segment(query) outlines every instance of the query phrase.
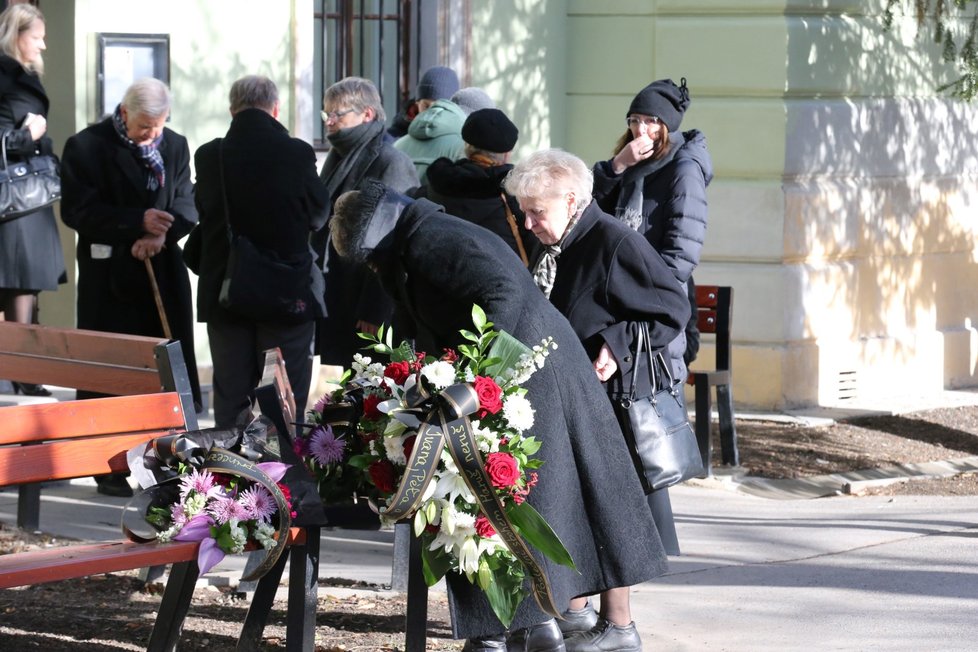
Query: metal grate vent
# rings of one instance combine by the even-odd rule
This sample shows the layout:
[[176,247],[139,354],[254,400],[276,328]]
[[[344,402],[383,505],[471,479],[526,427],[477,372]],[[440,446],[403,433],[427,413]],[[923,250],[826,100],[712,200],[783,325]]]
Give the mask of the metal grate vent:
[[856,399],[858,395],[858,382],[857,373],[854,369],[849,371],[840,371],[838,375],[837,384],[837,397],[839,401],[852,401]]

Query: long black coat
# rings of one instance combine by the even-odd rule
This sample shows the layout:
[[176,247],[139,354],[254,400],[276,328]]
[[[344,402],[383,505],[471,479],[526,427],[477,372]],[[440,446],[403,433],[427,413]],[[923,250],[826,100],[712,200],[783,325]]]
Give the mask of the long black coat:
[[165,167],[165,186],[155,191],[146,188],[148,170],[122,142],[109,118],[82,131],[66,141],[62,162],[62,221],[78,232],[77,326],[84,329],[160,337],[164,334],[145,263],[131,255],[133,242],[144,235],[143,216],[148,207],[170,212],[176,218],[166,235],[164,250],[150,259],[174,339],[181,341],[196,400],[200,399],[194,348],[192,299],[189,277],[178,242],[197,222],[189,164],[189,150],[186,138],[165,127],[159,148]]
[[525,227],[525,218],[514,198],[503,193],[502,182],[513,166],[508,164],[484,168],[467,158],[453,162],[446,158],[439,158],[428,167],[425,184],[414,196],[425,198],[442,205],[447,213],[478,225],[499,236],[518,254],[517,241],[509,224],[502,196],[504,196],[513,214],[520,240],[531,262],[540,249],[539,242]]
[[[235,114],[223,142],[226,194],[234,232],[246,235],[257,244],[287,258],[309,251],[310,234],[322,228],[325,222],[328,202],[327,192],[316,174],[315,152],[308,143],[290,136],[284,126],[269,114],[259,109],[247,109]],[[200,214],[200,248],[196,271],[199,275],[197,304],[199,321],[206,322],[212,317],[226,312],[219,304],[220,287],[225,273],[230,248],[223,200],[218,156],[220,139],[202,145],[195,153],[197,184],[195,200]]]
[[[417,323],[419,347],[431,352],[460,343],[459,329],[471,327],[471,304],[478,303],[495,325],[531,347],[551,335],[559,347],[525,385],[536,415],[532,434],[543,442],[539,455],[545,462],[529,500],[557,532],[576,562],[579,573],[542,559],[558,608],[565,608],[570,598],[646,581],[665,572],[665,554],[612,409],[574,330],[538,289],[518,258],[501,240],[485,238],[479,227],[445,214],[432,202],[420,198],[404,211],[385,249],[374,256],[386,288],[406,307]],[[502,631],[483,594],[462,578],[449,578],[455,635],[463,639]],[[511,627],[515,630],[546,619],[531,597],[523,602]]]
[[[650,343],[653,349],[663,349],[683,330],[690,312],[688,297],[682,285],[673,275],[661,257],[641,235],[601,210],[593,201],[583,212],[577,224],[563,242],[557,262],[557,274],[549,300],[567,318],[592,361],[605,343],[609,346],[620,368],[606,385],[610,392],[627,391],[632,370],[634,345],[638,322],[649,322]],[[644,371],[638,376],[643,383],[635,389],[638,396],[648,396],[648,373]]]
[[[34,291],[57,289],[58,284],[65,282],[65,266],[54,212],[51,207],[47,207],[0,225],[0,288]],[[35,143],[31,138],[29,130],[21,126],[27,114],[31,113],[48,116],[49,100],[37,76],[29,73],[14,58],[0,54],[0,136],[7,138],[7,154],[10,161],[21,161],[38,153],[51,154],[51,141],[46,135]]]

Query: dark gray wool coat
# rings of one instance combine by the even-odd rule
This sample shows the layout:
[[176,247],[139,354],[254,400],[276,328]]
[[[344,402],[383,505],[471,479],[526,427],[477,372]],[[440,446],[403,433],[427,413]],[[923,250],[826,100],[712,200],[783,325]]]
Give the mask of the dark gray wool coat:
[[[46,207],[16,219],[0,224],[0,289],[14,289],[32,291],[53,290],[66,281],[65,266],[53,207]],[[7,154],[10,161],[19,161],[32,156],[36,153],[51,154],[51,141],[46,135],[36,142],[31,140],[29,130],[21,127],[28,112],[47,117],[49,101],[38,77],[28,72],[14,58],[0,54],[0,135],[7,138]]]
[[[421,198],[406,207],[390,234],[380,243],[370,260],[377,264],[385,286],[416,322],[418,349],[433,352],[459,344],[459,329],[471,327],[471,304],[478,303],[498,329],[504,330],[531,347],[551,335],[559,347],[525,385],[535,412],[535,424],[530,433],[544,443],[538,455],[545,461],[529,500],[556,531],[576,562],[579,573],[539,557],[549,577],[556,605],[563,610],[571,598],[647,581],[665,572],[665,553],[610,404],[572,327],[541,293],[513,251],[500,239],[486,239],[477,226],[447,215],[431,202]],[[458,576],[449,578],[454,636],[468,638],[502,632],[503,627],[494,616],[483,593]],[[548,619],[531,597],[523,601],[511,627],[516,630]]]

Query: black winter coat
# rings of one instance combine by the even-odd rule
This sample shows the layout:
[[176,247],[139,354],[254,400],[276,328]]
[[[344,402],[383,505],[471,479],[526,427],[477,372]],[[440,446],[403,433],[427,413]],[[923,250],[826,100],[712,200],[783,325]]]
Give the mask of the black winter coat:
[[[649,322],[650,343],[653,349],[663,349],[683,330],[690,312],[687,294],[658,254],[640,234],[600,210],[593,201],[583,212],[577,224],[563,241],[557,263],[557,272],[550,300],[567,319],[582,342],[589,358],[594,361],[603,345],[608,345],[620,368],[606,385],[609,392],[615,394],[628,390],[633,364],[633,354],[638,322]],[[649,396],[648,372],[637,374],[642,383],[636,389],[637,396]]]
[[[371,260],[378,264],[385,286],[416,320],[419,350],[436,351],[459,344],[459,329],[471,327],[471,304],[478,303],[495,325],[531,347],[551,335],[560,347],[549,356],[544,367],[525,384],[536,415],[531,434],[543,442],[538,456],[545,461],[529,500],[555,530],[575,560],[579,573],[554,564],[537,554],[548,575],[556,605],[564,609],[571,598],[646,581],[665,572],[665,554],[612,408],[573,329],[537,288],[527,270],[501,240],[485,238],[479,227],[445,214],[432,202],[420,198],[405,209],[386,244]],[[462,578],[449,576],[455,637],[467,638],[501,632],[503,628],[493,614],[484,595]],[[511,628],[518,629],[547,619],[531,597],[522,602]]]
[[513,215],[521,243],[529,261],[533,261],[540,249],[539,241],[525,227],[525,218],[515,199],[503,191],[502,182],[513,166],[509,164],[484,168],[468,158],[453,162],[447,158],[439,158],[428,167],[426,178],[427,182],[414,196],[426,198],[443,206],[446,213],[476,224],[499,236],[518,254],[517,240],[510,225],[501,195],[505,196],[506,201]]
[[[0,288],[34,291],[57,289],[58,284],[66,281],[65,266],[54,212],[51,207],[47,207],[0,225]],[[48,116],[49,100],[38,77],[26,71],[18,61],[6,55],[0,55],[0,137],[7,138],[7,156],[10,161],[21,161],[38,153],[52,154],[51,140],[46,135],[34,143],[28,129],[21,126],[28,113]]]
[[144,235],[143,216],[148,207],[170,212],[176,218],[166,235],[164,250],[150,259],[174,339],[180,340],[197,402],[200,398],[194,349],[192,299],[188,274],[178,242],[197,223],[197,212],[194,206],[187,139],[165,127],[159,148],[165,167],[165,186],[155,191],[146,189],[148,170],[120,139],[110,118],[81,131],[66,142],[62,163],[62,221],[78,232],[77,324],[79,328],[148,336],[163,336],[164,332],[144,262],[132,256],[131,249],[134,242]]
[[[233,232],[248,236],[256,245],[274,251],[283,259],[309,253],[310,233],[323,228],[328,204],[327,192],[317,176],[315,154],[311,146],[302,140],[290,137],[285,127],[269,114],[259,109],[245,109],[235,115],[223,140],[224,183]],[[215,139],[198,148],[194,156],[197,179],[195,202],[200,214],[200,241],[197,301],[199,322],[207,322],[214,316],[229,314],[219,303],[220,290],[228,260],[229,244],[218,156],[223,139]]]
[[[670,134],[670,153],[661,160],[649,160],[628,169],[620,175],[614,175],[610,160],[597,163],[594,167],[594,198],[604,211],[619,218],[629,199],[628,188],[635,179],[643,179],[641,222],[627,225],[643,233],[681,283],[688,281],[699,262],[707,225],[707,205],[706,188],[713,178],[712,160],[707,149],[705,137],[698,129]],[[673,361],[673,369],[679,378],[685,379],[687,371],[683,358],[686,348],[685,335],[680,335],[669,346],[669,354]]]

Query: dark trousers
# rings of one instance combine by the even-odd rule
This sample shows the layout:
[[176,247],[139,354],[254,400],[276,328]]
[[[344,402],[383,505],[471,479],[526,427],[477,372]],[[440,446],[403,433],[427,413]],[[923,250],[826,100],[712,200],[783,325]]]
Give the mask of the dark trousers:
[[265,349],[280,347],[296,403],[296,416],[301,419],[304,414],[310,388],[312,368],[312,344],[315,327],[313,322],[296,325],[286,325],[268,322],[256,322],[238,318],[223,312],[219,315],[212,315],[207,325],[213,364],[213,387],[215,423],[217,427],[232,427],[243,412],[250,411],[256,386],[262,376]]

